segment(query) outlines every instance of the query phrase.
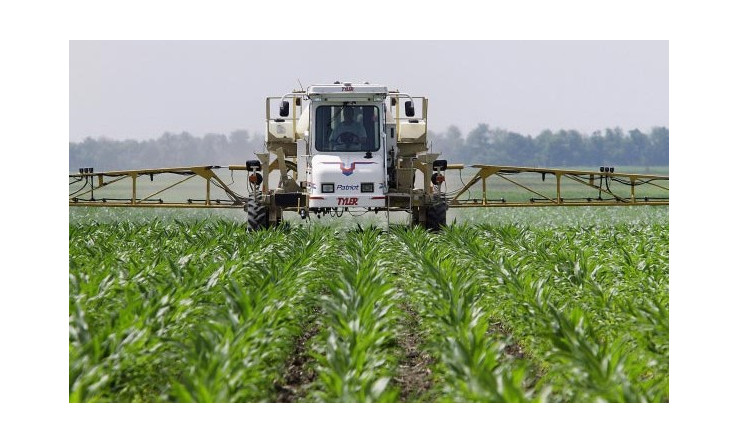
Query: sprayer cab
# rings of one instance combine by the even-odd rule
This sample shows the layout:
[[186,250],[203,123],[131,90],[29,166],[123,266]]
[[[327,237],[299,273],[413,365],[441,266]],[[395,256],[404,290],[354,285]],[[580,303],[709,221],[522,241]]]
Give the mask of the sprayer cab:
[[362,84],[341,83],[337,84],[311,86],[306,93],[310,101],[310,162],[306,177],[308,184],[308,207],[313,208],[350,208],[354,207],[369,208],[385,205],[387,178],[386,164],[385,101],[388,91],[384,86]]

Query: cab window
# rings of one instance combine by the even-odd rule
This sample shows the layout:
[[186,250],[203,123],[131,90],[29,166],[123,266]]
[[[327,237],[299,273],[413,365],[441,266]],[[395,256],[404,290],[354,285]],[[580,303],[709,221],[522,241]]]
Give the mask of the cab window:
[[377,106],[342,105],[323,105],[316,108],[315,146],[318,151],[353,152],[378,151],[380,145],[379,140],[379,110]]

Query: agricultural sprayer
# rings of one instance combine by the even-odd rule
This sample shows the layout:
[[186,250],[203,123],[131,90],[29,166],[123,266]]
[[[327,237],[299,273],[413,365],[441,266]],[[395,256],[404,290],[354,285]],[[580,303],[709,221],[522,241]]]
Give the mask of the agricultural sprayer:
[[[380,85],[365,83],[337,82],[310,86],[305,90],[296,90],[281,97],[266,97],[265,150],[241,165],[180,167],[99,172],[90,167],[70,175],[69,206],[157,208],[233,208],[245,210],[250,229],[261,229],[281,223],[284,211],[294,211],[302,217],[384,212],[407,212],[411,225],[419,225],[434,231],[445,225],[449,208],[500,207],[668,205],[668,176],[616,172],[613,167],[603,166],[594,171],[533,167],[450,164],[434,152],[428,140],[428,98],[409,95]],[[457,172],[458,179],[450,191],[448,176]]]

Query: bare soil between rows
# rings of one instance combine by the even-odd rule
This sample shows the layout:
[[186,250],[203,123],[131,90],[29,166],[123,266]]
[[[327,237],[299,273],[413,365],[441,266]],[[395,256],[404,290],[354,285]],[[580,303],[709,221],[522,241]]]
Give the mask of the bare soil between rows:
[[421,349],[423,341],[419,332],[419,324],[418,315],[408,304],[402,304],[401,309],[405,314],[403,331],[398,336],[398,343],[403,352],[398,365],[398,371],[394,380],[400,389],[399,401],[403,402],[422,401],[423,395],[429,391],[432,385],[432,375],[431,368],[435,361],[428,353]]
[[275,386],[277,390],[277,397],[275,402],[280,403],[291,403],[296,402],[305,397],[307,388],[316,379],[316,373],[308,364],[310,359],[308,345],[311,339],[319,333],[319,324],[316,322],[312,322],[297,339],[294,351],[287,362],[284,382]]

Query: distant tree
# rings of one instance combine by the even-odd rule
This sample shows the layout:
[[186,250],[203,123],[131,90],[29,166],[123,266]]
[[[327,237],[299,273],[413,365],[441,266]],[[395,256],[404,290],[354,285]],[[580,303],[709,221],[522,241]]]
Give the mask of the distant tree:
[[464,139],[461,132],[458,127],[452,125],[444,133],[436,133],[429,131],[428,137],[432,144],[434,152],[438,152],[442,153],[443,157],[453,163],[459,162],[462,163],[466,160],[466,152],[464,149]]
[[627,159],[623,145],[623,132],[621,128],[617,127],[613,129],[606,129],[604,139],[603,149],[604,153],[603,163],[607,165],[626,164]]
[[588,142],[589,151],[588,161],[583,165],[591,165],[604,166],[604,150],[605,140],[600,131],[595,131],[589,139]]
[[509,150],[507,144],[508,140],[508,131],[498,128],[496,128],[490,131],[490,143],[487,149],[485,157],[478,159],[478,163],[502,164],[507,163],[507,158],[509,154]]
[[229,145],[228,152],[228,162],[235,164],[245,163],[246,160],[255,159],[253,141],[248,131],[244,130],[237,130],[230,133],[228,140]]
[[[180,164],[185,165],[189,163],[200,165],[207,164],[213,160],[207,160],[209,157],[209,153],[205,151],[201,145],[200,139],[187,132],[182,132],[181,134],[174,136],[174,142],[173,149],[177,150],[180,156]],[[164,161],[163,157],[160,162]]]
[[524,136],[513,132],[509,132],[505,134],[504,143],[504,149],[505,155],[503,160],[506,165],[520,163],[523,165],[534,166],[535,164],[536,149],[533,140],[530,136]]
[[552,147],[554,143],[554,136],[551,130],[544,130],[533,140],[537,151],[538,165],[545,166],[550,166],[551,164]]
[[553,166],[568,166],[572,165],[573,156],[570,145],[568,134],[566,130],[560,130],[554,135],[552,144],[550,148],[550,158]]
[[232,152],[242,150],[240,151],[244,151],[248,149],[250,142],[250,133],[246,130],[235,130],[230,133],[228,140],[230,147]]
[[467,161],[472,162],[480,162],[489,158],[491,149],[492,139],[492,134],[487,124],[480,124],[471,131],[466,138],[466,142],[464,148],[467,152]]
[[229,158],[229,145],[228,138],[222,134],[208,133],[203,136],[200,148],[200,152],[204,162],[208,164],[218,164],[228,163]]
[[669,132],[668,128],[662,127],[656,127],[651,130],[649,137],[650,143],[646,155],[648,165],[669,165]]
[[446,142],[451,155],[455,155],[462,149],[464,144],[464,140],[463,136],[461,132],[457,126],[451,125],[446,132]]
[[566,144],[567,146],[569,159],[568,160],[570,165],[575,166],[583,165],[587,163],[586,153],[587,153],[584,139],[578,131],[570,130],[565,132]]
[[649,166],[647,162],[647,153],[649,149],[650,140],[649,137],[637,129],[633,130],[629,131],[629,143],[627,144],[628,158],[635,164],[646,167]]

